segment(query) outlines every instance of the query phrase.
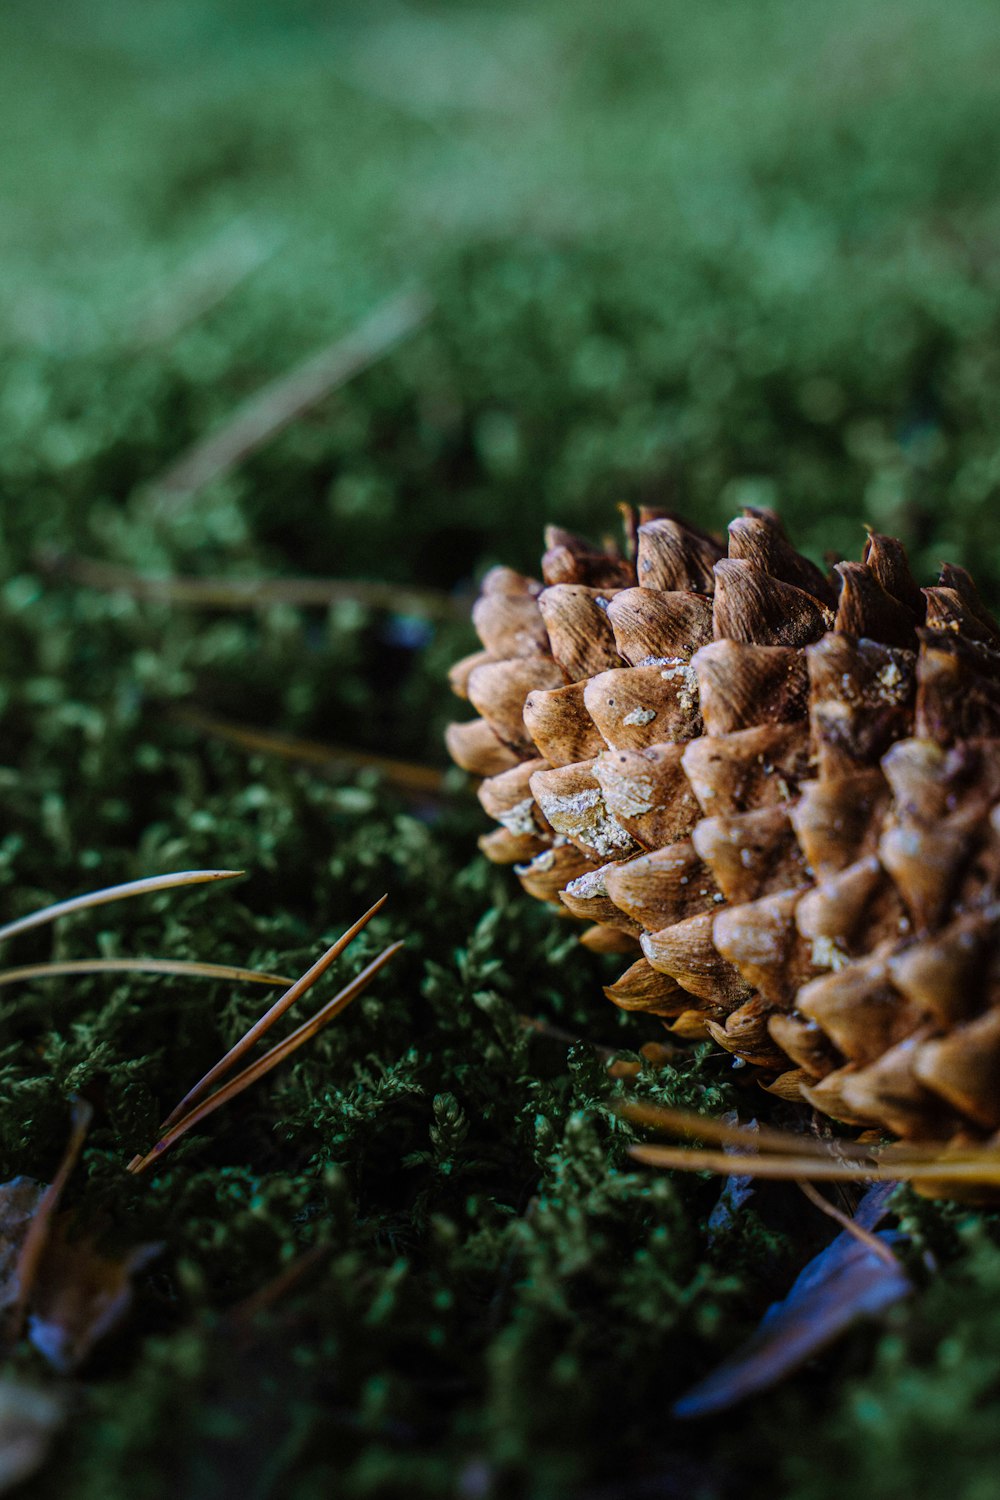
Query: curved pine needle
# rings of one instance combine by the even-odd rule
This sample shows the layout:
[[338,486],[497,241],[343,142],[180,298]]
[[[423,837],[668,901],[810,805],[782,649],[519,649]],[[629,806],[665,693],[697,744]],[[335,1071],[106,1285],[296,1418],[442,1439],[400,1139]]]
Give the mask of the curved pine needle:
[[17,934],[54,921],[63,916],[74,912],[165,889],[231,879],[246,873],[241,870],[192,870],[144,878],[82,894],[35,911],[0,928],[0,942]]
[[137,1176],[159,1158],[184,1135],[219,1108],[276,1067],[306,1042],[310,1040],[355,999],[371,983],[378,973],[405,945],[397,941],[375,959],[350,983],[309,1020],[188,1113],[169,1129],[146,1155],[133,1158],[126,1167],[129,1172]]
[[244,1035],[190,1090],[161,1124],[160,1129],[166,1131],[185,1114],[249,1051],[257,1040],[303,995],[310,989],[332,963],[339,957],[385,903],[387,894],[382,897],[360,918],[296,981],[287,981],[289,988]]
[[880,1159],[867,1161],[823,1160],[806,1154],[782,1156],[757,1155],[654,1145],[630,1146],[630,1156],[644,1164],[676,1170],[711,1172],[724,1175],[742,1175],[774,1180],[881,1181],[943,1181],[981,1186],[1000,1186],[1000,1154],[985,1149],[977,1156],[971,1152],[961,1157],[928,1153],[922,1159],[897,1157],[886,1152]]
[[176,975],[272,985],[288,985],[292,982],[287,976],[226,965],[180,960],[133,958],[72,960],[30,965],[0,971],[0,987],[27,980],[93,973],[143,973]]

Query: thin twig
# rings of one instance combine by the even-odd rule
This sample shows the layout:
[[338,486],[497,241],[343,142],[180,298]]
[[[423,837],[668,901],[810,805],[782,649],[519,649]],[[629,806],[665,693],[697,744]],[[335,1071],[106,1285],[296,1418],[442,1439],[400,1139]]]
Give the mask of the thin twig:
[[54,921],[70,913],[161,890],[231,879],[244,874],[243,870],[193,870],[144,878],[82,894],[31,913],[0,928],[0,942],[17,934]]
[[328,767],[339,764],[357,770],[375,770],[389,783],[407,792],[434,797],[443,795],[445,774],[436,768],[315,741],[298,738],[218,718],[193,708],[177,708],[170,711],[171,718],[212,737],[235,745],[249,753],[271,755],[298,762]]
[[194,444],[149,486],[149,492],[157,497],[161,513],[172,514],[207,484],[224,476],[318,402],[375,363],[426,321],[432,308],[427,297],[419,293],[409,292],[398,294],[379,306],[353,330],[265,387],[241,406],[220,429]]
[[843,1229],[894,1270],[901,1270],[900,1262],[886,1243],[876,1235],[830,1203],[811,1183],[803,1179],[798,1179],[796,1184],[809,1201],[822,1212],[840,1225]]
[[155,298],[151,309],[145,309],[137,321],[130,343],[137,349],[167,341],[217,307],[276,252],[281,242],[280,235],[254,233],[253,225],[238,220],[230,223],[179,270]]
[[610,1047],[582,1037],[542,1019],[529,1016],[525,1014],[518,1014],[517,1019],[519,1024],[524,1030],[533,1032],[549,1039],[572,1045],[582,1044],[590,1047],[593,1052],[603,1060],[611,1060],[617,1056],[616,1050]]
[[84,1100],[76,1100],[73,1106],[70,1136],[61,1161],[54,1178],[43,1194],[32,1218],[19,1253],[16,1272],[17,1296],[7,1327],[7,1337],[12,1341],[19,1337],[23,1324],[25,1312],[51,1231],[52,1219],[68,1180],[78,1161],[93,1115],[92,1107]]
[[311,1247],[293,1260],[274,1277],[229,1310],[227,1317],[230,1324],[243,1329],[263,1312],[268,1310],[298,1284],[311,1270],[331,1253],[333,1248],[332,1243],[326,1242]]
[[398,941],[376,958],[347,986],[314,1016],[177,1122],[145,1156],[134,1157],[128,1164],[127,1171],[137,1175],[145,1170],[175,1144],[180,1138],[219,1108],[276,1067],[321,1030],[368,986],[380,971],[405,945]]
[[384,895],[336,941],[326,951],[307,972],[296,981],[288,981],[289,987],[227,1053],[194,1085],[160,1125],[160,1131],[166,1131],[185,1114],[217,1083],[221,1080],[292,1005],[303,996],[354,940],[385,903],[388,897]]
[[418,588],[379,581],[315,577],[229,578],[142,575],[105,561],[46,550],[35,559],[43,570],[106,593],[120,593],[144,602],[164,602],[175,606],[240,611],[286,604],[297,608],[326,607],[339,602],[357,603],[373,609],[434,619],[467,619],[470,600],[436,589]]
[[0,987],[24,981],[71,975],[102,973],[143,973],[175,975],[271,985],[292,983],[288,977],[271,973],[238,967],[194,961],[138,958],[72,960],[23,966],[0,971]]

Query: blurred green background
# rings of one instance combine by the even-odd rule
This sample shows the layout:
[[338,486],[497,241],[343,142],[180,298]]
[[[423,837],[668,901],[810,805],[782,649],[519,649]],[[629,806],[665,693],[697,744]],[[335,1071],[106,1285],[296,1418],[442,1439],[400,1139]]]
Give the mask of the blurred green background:
[[[31,1494],[310,1496],[592,1497],[759,1494],[989,1497],[996,1428],[997,1216],[906,1204],[914,1247],[941,1275],[886,1337],[859,1332],[831,1364],[708,1433],[664,1427],[668,1400],[731,1348],[806,1257],[753,1210],[720,1242],[704,1229],[718,1185],[632,1176],[593,1053],[524,1040],[519,1011],[628,1048],[636,1025],[601,1008],[595,964],[473,855],[479,810],[456,772],[440,797],[400,796],[364,758],[381,753],[444,768],[445,667],[474,641],[464,615],[478,575],[498,560],[531,571],[549,519],[601,537],[622,500],[668,505],[716,527],[748,502],[774,504],[810,555],[860,555],[864,524],[903,535],[925,582],[943,557],[970,565],[993,604],[1000,600],[1000,33],[993,1],[659,0],[325,4],[317,0],[6,0],[0,10],[0,890],[11,916],[95,884],[189,864],[245,863],[251,876],[227,906],[194,897],[22,944],[17,957],[132,951],[299,967],[387,885],[394,899],[372,934],[408,938],[406,967],[227,1129],[185,1148],[151,1191],[121,1180],[120,1166],[173,1099],[245,1026],[254,999],[140,979],[29,986],[0,1007],[0,1162],[5,1172],[51,1173],[73,1089],[102,1101],[77,1194],[168,1249],[127,1338],[82,1385],[67,1439]],[[251,454],[193,489],[162,481],[192,445],[228,429],[244,404],[343,338],[370,338],[370,314],[410,293],[425,300],[426,318]],[[270,1349],[230,1356],[218,1318],[333,1224],[338,1255]],[[343,590],[309,604],[141,596],[136,577],[264,582],[302,576],[395,585],[392,599]],[[309,770],[216,742],[177,709],[341,747],[362,759]],[[724,1108],[732,1081],[719,1060],[698,1058],[635,1084],[650,1095]]]
[[807,548],[858,551],[858,519],[904,533],[927,570],[944,550],[1000,577],[1000,541],[990,523],[996,496],[998,146],[996,14],[992,4],[753,3],[568,5],[230,3],[217,0],[35,5],[8,0],[0,18],[2,157],[3,500],[6,511],[46,503],[53,532],[123,555],[146,545],[131,493],[256,388],[344,331],[399,286],[425,286],[437,302],[431,325],[382,370],[335,399],[197,505],[204,518],[156,544],[194,567],[206,546],[235,569],[264,564],[456,583],[489,556],[531,560],[543,516],[601,528],[615,499],[668,497],[701,518],[719,522],[748,494],[777,497]]
[[[996,15],[992,4],[734,3],[683,4],[369,5],[161,0],[138,8],[112,0],[49,7],[9,0],[0,13],[0,233],[4,270],[0,296],[0,493],[13,573],[49,544],[144,571],[251,577],[305,572],[465,589],[490,561],[532,566],[546,518],[602,534],[621,499],[666,503],[718,525],[746,501],[776,503],[806,551],[858,556],[862,522],[904,535],[927,579],[943,556],[973,565],[988,592],[1000,583],[997,410],[1000,405],[1000,123]],[[244,462],[161,513],[142,494],[190,444],[224,427],[245,399],[351,330],[386,299],[417,288],[433,301],[427,325]],[[264,715],[319,734],[348,710],[347,739],[368,746],[388,730],[366,675],[321,696],[285,662],[254,689]],[[381,630],[350,633],[354,652],[382,657],[397,694],[392,734],[407,753],[440,759],[439,655],[413,659]]]

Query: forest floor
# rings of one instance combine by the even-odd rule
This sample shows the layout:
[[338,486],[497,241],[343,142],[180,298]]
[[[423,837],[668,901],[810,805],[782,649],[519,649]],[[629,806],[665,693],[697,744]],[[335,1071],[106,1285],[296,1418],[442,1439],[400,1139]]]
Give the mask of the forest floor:
[[[994,5],[743,0],[325,5],[319,0],[67,0],[57,8],[11,0],[0,11],[0,878],[4,922],[94,887],[187,868],[244,869],[240,883],[157,892],[27,932],[4,945],[4,965],[142,956],[299,974],[384,891],[390,899],[335,971],[343,983],[397,938],[406,947],[344,1018],[138,1178],[124,1171],[166,1112],[264,1007],[258,986],[179,974],[93,973],[0,987],[0,1179],[53,1180],[70,1132],[71,1100],[86,1100],[94,1116],[62,1205],[114,1264],[148,1244],[128,1316],[60,1370],[31,1337],[2,1355],[0,1489],[25,1398],[50,1446],[24,1500],[447,1497],[463,1500],[726,1500],[743,1497],[993,1500],[1000,1415],[1000,1219],[994,1212],[895,1197],[914,1294],[776,1389],[698,1423],[671,1418],[671,1402],[736,1348],[834,1229],[792,1186],[761,1189],[720,1217],[718,1180],[638,1169],[606,1057],[636,1060],[658,1027],[614,1011],[600,995],[611,969],[475,851],[484,822],[466,778],[446,766],[447,665],[474,645],[467,609],[478,578],[494,562],[535,571],[546,520],[602,537],[623,501],[666,504],[717,527],[746,503],[774,504],[809,555],[860,555],[865,524],[904,536],[922,582],[945,556],[974,568],[987,599],[1000,600],[1000,46]],[[627,1080],[638,1097],[768,1120],[781,1108],[710,1049],[696,1046]]]

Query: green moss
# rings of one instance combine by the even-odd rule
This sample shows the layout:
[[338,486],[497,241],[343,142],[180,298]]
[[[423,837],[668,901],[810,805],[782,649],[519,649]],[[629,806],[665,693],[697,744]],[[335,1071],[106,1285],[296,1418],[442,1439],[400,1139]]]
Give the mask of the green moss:
[[[669,1401],[725,1355],[788,1285],[828,1227],[788,1189],[759,1190],[727,1227],[708,1229],[719,1183],[633,1172],[597,1043],[629,1050],[656,1032],[597,999],[605,966],[473,852],[481,816],[456,773],[440,798],[400,798],[371,773],[303,769],[213,741],[175,716],[178,707],[444,767],[445,666],[474,642],[470,627],[346,604],[227,613],[107,594],[74,581],[67,554],[147,573],[239,577],[327,574],[462,591],[493,561],[532,568],[546,518],[601,534],[621,498],[673,504],[714,525],[746,501],[777,501],[801,544],[858,553],[861,520],[905,534],[923,575],[947,552],[999,593],[996,417],[1000,404],[995,8],[985,1],[900,7],[654,3],[328,7],[301,0],[65,3],[57,27],[25,0],[0,15],[0,115],[5,279],[0,292],[0,714],[0,892],[10,917],[87,887],[172,868],[226,864],[248,870],[241,885],[146,898],[22,937],[10,959],[155,953],[299,971],[384,889],[392,899],[339,970],[353,974],[391,937],[408,945],[376,987],[305,1053],[188,1139],[148,1180],[121,1170],[168,1108],[262,1008],[261,992],[171,978],[93,976],[0,989],[0,1173],[50,1175],[61,1153],[73,1091],[94,1102],[96,1121],[68,1200],[125,1240],[163,1240],[163,1256],[141,1279],[134,1316],[85,1369],[63,1439],[25,1497],[428,1497],[602,1500],[635,1494],[927,1497],[985,1500],[1000,1412],[994,1370],[997,1219],[905,1199],[918,1292],[885,1332],[862,1329],[788,1388],[708,1426],[670,1423]],[[164,513],[141,488],[245,399],[413,279],[436,298],[427,327],[195,500]],[[697,1050],[634,1084],[641,1096],[748,1114],[778,1109],[724,1059]],[[229,1313],[314,1245],[326,1256],[249,1329]],[[574,1045],[522,1028],[525,1013],[580,1038]],[[23,1349],[10,1364],[48,1379]]]

